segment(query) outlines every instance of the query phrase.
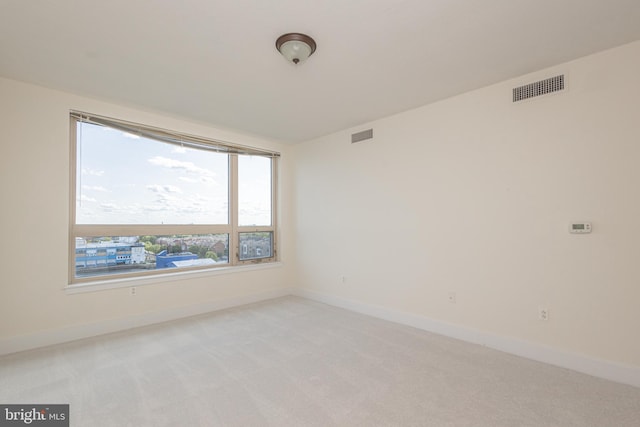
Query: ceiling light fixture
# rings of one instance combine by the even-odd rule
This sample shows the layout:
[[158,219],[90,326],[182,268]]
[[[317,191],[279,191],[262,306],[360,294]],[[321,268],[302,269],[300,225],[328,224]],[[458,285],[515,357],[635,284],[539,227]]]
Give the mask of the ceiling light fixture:
[[279,37],[276,41],[276,48],[288,61],[292,62],[296,65],[303,62],[316,51],[316,43],[312,38],[304,34],[298,33],[288,33]]

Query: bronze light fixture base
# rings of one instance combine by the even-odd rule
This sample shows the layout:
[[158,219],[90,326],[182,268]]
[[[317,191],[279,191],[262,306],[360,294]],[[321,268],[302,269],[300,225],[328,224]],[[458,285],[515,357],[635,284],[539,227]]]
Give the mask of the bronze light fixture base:
[[286,59],[292,62],[296,65],[304,61],[316,51],[316,43],[310,36],[299,33],[288,33],[279,37],[276,41],[276,48]]

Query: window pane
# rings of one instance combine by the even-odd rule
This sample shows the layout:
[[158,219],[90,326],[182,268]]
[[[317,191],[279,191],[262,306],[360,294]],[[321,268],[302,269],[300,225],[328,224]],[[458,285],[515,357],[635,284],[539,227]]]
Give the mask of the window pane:
[[209,266],[228,263],[228,248],[229,238],[228,234],[207,234],[199,235],[145,236],[97,237],[75,238],[75,265],[76,277],[88,277],[154,270]]
[[137,136],[107,127],[85,123],[77,123],[77,129],[76,224],[229,224],[228,203],[228,155],[209,151],[183,147]]
[[256,225],[259,226],[268,226],[272,224],[271,194],[272,182],[272,160],[268,157],[240,155],[238,159],[239,192],[238,196],[239,204],[239,225],[244,226]]
[[250,233],[239,233],[239,258],[241,261],[246,260],[272,257],[273,249],[273,232],[252,232]]

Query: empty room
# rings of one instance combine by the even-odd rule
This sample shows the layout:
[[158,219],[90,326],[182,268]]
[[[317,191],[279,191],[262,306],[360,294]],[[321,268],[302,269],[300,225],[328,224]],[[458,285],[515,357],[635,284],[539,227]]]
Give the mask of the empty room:
[[227,1],[215,0],[90,2],[2,0],[0,4],[0,271],[0,426],[527,426],[628,427],[640,425],[640,207],[640,4],[639,0],[458,0]]

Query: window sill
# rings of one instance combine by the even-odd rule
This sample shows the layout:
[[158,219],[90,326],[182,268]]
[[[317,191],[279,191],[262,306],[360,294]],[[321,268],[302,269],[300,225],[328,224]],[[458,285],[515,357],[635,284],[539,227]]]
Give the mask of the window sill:
[[205,277],[209,277],[226,274],[231,274],[248,271],[259,270],[282,267],[283,262],[270,262],[250,265],[222,267],[206,270],[199,270],[183,271],[156,275],[149,277],[136,277],[107,279],[77,284],[70,284],[63,289],[66,294],[75,294],[108,290],[113,289],[150,285]]

